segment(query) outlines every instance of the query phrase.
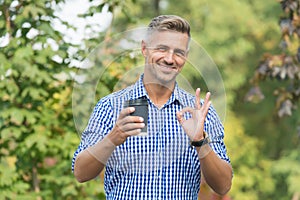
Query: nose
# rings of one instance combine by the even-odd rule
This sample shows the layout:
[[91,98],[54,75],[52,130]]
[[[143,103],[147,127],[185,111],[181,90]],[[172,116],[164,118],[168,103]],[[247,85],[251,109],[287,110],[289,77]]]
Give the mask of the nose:
[[173,55],[174,55],[173,51],[167,51],[164,57],[164,61],[168,64],[173,64],[174,63],[174,59]]

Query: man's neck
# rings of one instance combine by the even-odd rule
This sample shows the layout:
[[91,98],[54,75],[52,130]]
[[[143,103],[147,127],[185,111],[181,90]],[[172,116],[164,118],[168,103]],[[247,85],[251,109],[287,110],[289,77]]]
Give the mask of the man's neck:
[[169,99],[174,89],[175,85],[174,83],[172,87],[167,87],[164,85],[155,83],[151,83],[145,84],[144,82],[145,88],[146,90],[149,96],[149,97],[154,104],[158,107],[160,107],[164,105]]

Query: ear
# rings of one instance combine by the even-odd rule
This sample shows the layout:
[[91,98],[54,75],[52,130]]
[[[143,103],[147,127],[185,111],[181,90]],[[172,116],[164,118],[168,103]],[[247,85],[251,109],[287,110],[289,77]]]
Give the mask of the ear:
[[144,57],[146,57],[147,53],[146,50],[147,52],[146,43],[144,40],[142,40],[141,45],[141,51]]

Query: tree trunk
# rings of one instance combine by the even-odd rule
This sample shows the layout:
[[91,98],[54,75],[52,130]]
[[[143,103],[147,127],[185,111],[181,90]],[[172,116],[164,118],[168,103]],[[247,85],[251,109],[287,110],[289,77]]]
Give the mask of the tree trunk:
[[160,0],[154,0],[154,11],[156,15],[156,16],[160,15],[160,7],[159,6]]

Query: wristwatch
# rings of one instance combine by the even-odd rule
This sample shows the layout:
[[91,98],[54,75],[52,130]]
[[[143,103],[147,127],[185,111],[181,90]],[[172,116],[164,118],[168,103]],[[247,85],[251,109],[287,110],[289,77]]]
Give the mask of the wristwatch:
[[204,139],[197,141],[191,141],[190,143],[191,145],[196,147],[200,147],[206,144],[208,144],[210,140],[209,139],[208,135],[205,131],[204,133]]

